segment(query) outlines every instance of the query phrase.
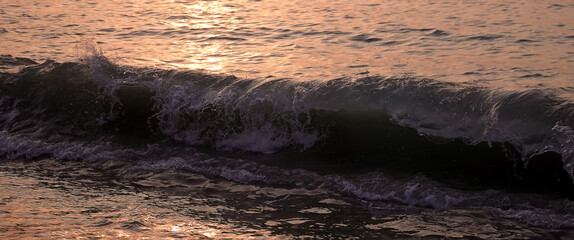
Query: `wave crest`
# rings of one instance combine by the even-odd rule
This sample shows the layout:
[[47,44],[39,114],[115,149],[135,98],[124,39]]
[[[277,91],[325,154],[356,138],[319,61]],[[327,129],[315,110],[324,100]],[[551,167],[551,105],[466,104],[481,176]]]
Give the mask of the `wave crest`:
[[[458,84],[418,78],[373,76],[361,77],[345,77],[323,81],[298,81],[290,79],[240,79],[233,76],[208,74],[203,72],[137,68],[114,65],[94,47],[84,61],[60,63],[51,60],[24,68],[17,73],[1,73],[0,82],[2,97],[0,103],[2,130],[22,134],[30,134],[49,139],[82,138],[129,135],[140,137],[166,137],[193,145],[206,146],[220,150],[233,150],[270,153],[287,150],[314,151],[318,149],[336,153],[344,152],[348,149],[377,157],[383,155],[367,152],[372,150],[383,151],[384,159],[422,157],[428,149],[443,149],[440,145],[454,146],[446,152],[458,152],[460,140],[468,145],[503,143],[504,148],[490,147],[511,159],[515,156],[527,165],[529,159],[546,152],[560,153],[566,171],[574,177],[571,131],[574,117],[574,102],[563,99],[550,90],[513,91],[474,86],[467,83]],[[474,155],[474,150],[464,154]]]

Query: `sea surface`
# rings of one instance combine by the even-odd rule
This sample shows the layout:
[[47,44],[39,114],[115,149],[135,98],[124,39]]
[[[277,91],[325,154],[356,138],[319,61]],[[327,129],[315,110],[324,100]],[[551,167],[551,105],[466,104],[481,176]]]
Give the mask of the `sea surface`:
[[573,239],[574,229],[574,1],[498,1],[304,0],[283,1],[275,0],[129,1],[107,0],[18,1],[0,0],[0,239],[484,239]]

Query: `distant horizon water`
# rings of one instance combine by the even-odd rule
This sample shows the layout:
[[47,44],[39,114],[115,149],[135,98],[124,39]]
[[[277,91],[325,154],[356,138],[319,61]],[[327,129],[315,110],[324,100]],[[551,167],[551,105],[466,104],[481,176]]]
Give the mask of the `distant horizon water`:
[[358,2],[338,1],[319,2],[295,1],[235,1],[150,1],[146,2],[86,1],[62,1],[51,3],[36,1],[24,3],[4,2],[0,18],[3,24],[0,34],[5,41],[0,50],[5,54],[41,61],[48,59],[63,61],[76,61],[83,52],[77,46],[87,39],[98,43],[109,58],[120,64],[150,67],[188,69],[202,69],[217,73],[233,74],[240,77],[265,77],[270,76],[308,80],[323,80],[366,72],[388,76],[413,75],[458,82],[490,82],[515,89],[535,88],[539,85],[550,87],[571,84],[574,74],[573,65],[574,17],[571,13],[572,5],[561,1],[527,1],[513,2],[481,1],[453,3],[449,1],[428,2],[424,1],[389,1],[385,2],[366,0]]

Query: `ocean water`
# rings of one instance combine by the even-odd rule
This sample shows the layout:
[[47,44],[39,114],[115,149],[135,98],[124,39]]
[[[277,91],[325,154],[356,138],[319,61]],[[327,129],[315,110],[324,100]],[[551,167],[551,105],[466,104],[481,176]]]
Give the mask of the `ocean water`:
[[203,1],[0,1],[0,217],[0,238],[97,239],[462,239],[574,239],[574,1],[338,1],[217,0]]

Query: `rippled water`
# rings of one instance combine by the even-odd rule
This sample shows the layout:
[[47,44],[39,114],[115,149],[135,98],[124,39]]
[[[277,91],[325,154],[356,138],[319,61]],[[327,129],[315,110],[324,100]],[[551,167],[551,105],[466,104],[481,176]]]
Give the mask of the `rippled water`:
[[496,81],[495,85],[522,89],[534,87],[571,87],[574,76],[574,5],[568,1],[474,1],[470,2],[436,1],[315,1],[281,1],[277,0],[255,1],[234,0],[230,1],[32,1],[22,2],[0,1],[3,44],[0,48],[1,53],[38,60],[52,58],[64,61],[77,59],[75,46],[83,39],[93,39],[99,43],[108,56],[121,63],[136,65],[201,69],[232,74],[243,77],[261,77],[270,76],[317,80],[368,72],[372,74],[394,75],[411,74],[453,81]]
[[450,1],[304,0],[100,1],[0,1],[0,238],[97,239],[241,238],[280,239],[567,239],[574,238],[574,23],[574,1]]
[[[566,229],[547,229],[518,222],[514,219],[525,213],[489,208],[454,209],[442,211],[390,203],[376,203],[358,202],[354,199],[320,190],[289,189],[273,187],[260,187],[231,182],[177,170],[168,170],[156,172],[134,172],[120,179],[110,174],[121,162],[108,162],[105,171],[99,166],[49,160],[43,160],[33,163],[3,162],[0,171],[3,187],[0,200],[0,238],[13,239],[76,239],[80,238],[113,239],[334,239],[457,239],[461,238],[494,239],[567,239],[574,236],[574,232]],[[500,218],[501,214],[518,214],[509,219]],[[557,215],[555,221],[563,221]]]

